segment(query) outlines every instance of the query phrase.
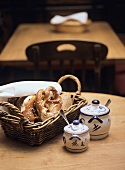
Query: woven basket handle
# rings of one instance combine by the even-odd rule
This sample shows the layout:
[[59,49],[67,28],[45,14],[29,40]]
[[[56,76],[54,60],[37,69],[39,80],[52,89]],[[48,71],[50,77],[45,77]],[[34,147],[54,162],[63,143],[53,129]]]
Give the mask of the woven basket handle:
[[4,106],[8,108],[12,111],[14,115],[24,118],[23,114],[21,112],[17,107],[12,104],[8,102],[0,102],[0,106]]
[[64,80],[69,78],[73,80],[77,83],[77,89],[76,94],[81,94],[81,84],[79,80],[76,76],[72,75],[64,75],[66,76],[62,76],[58,81],[59,84],[61,84]]

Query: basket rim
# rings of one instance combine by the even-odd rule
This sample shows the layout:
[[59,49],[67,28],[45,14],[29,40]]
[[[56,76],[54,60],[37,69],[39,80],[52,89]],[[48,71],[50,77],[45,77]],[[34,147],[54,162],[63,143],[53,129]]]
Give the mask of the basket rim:
[[[27,118],[23,117],[20,117],[20,115],[14,115],[14,113],[12,112],[10,113],[6,111],[2,110],[0,110],[0,119],[6,121],[4,120],[9,121],[7,120],[14,122],[12,123],[17,123],[17,122],[22,125],[25,130],[25,128],[28,129],[38,129],[42,128],[51,124],[61,117],[61,115],[59,113],[55,116],[49,118],[42,122],[38,122],[34,123],[30,122]],[[77,100],[75,101],[80,100],[79,102],[74,104],[67,109],[66,112],[66,117],[69,113],[74,112],[81,107],[87,104],[87,100],[85,98],[78,95],[75,96],[77,96]],[[8,102],[0,102],[0,105],[4,106],[8,105],[6,106],[9,106],[9,103],[12,107],[13,105]]]

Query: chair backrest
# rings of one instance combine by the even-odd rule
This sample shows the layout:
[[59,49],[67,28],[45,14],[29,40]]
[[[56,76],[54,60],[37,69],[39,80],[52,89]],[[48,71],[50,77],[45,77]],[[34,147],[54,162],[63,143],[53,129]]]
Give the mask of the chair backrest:
[[[52,61],[58,61],[59,67],[58,67],[60,70],[62,75],[59,76],[61,76],[65,74],[65,70],[68,69],[68,73],[73,74],[74,74],[76,69],[77,69],[81,69],[82,74],[81,77],[81,82],[85,81],[85,78],[86,68],[88,68],[88,61],[90,61],[95,64],[94,65],[93,69],[94,67],[95,76],[97,80],[97,88],[101,87],[100,86],[101,70],[101,61],[106,59],[106,57],[108,50],[107,46],[101,43],[95,42],[84,41],[76,40],[57,40],[59,41],[54,41],[42,42],[34,44],[31,45],[26,48],[26,55],[29,61],[33,62],[34,64],[34,69],[35,77],[36,79],[40,78],[40,63],[43,62],[47,61],[49,70],[50,72],[51,80],[53,76],[53,70],[57,69],[57,67],[54,68],[53,64],[52,66]],[[80,67],[78,63],[78,67],[76,68],[76,64],[79,60],[81,66]],[[66,65],[66,61],[69,63],[67,67]]]

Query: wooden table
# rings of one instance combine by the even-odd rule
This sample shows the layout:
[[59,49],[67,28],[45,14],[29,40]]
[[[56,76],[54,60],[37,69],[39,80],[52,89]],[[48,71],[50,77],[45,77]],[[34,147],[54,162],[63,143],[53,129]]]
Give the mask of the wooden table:
[[114,63],[119,61],[120,62],[125,59],[125,48],[121,41],[120,40],[111,27],[107,22],[93,22],[89,28],[88,31],[81,33],[58,33],[53,31],[52,27],[48,24],[23,24],[19,25],[10,39],[3,50],[0,56],[0,64],[1,66],[6,65],[17,65],[15,64],[22,66],[28,65],[28,64],[25,52],[26,47],[31,44],[34,43],[45,41],[54,40],[61,40],[72,39],[79,40],[94,41],[103,43],[107,45],[109,50],[107,57],[108,61],[106,59],[106,63],[108,64],[113,62]]
[[125,107],[125,98],[111,95],[94,93],[81,93],[88,101],[90,103],[92,99],[99,99],[103,106],[109,98],[113,101],[111,103],[109,106],[111,113],[110,112],[111,120],[111,126],[108,137],[102,140],[94,141],[91,140],[89,143],[88,148],[85,152],[79,153],[70,153],[63,147],[62,134],[57,136],[51,140],[39,146],[35,147],[28,145],[12,139],[8,138],[4,135],[3,131],[0,127],[0,170],[12,170],[10,169],[18,170],[39,170],[43,169],[52,170],[73,170],[77,169],[94,170],[125,170],[125,111],[124,113]]

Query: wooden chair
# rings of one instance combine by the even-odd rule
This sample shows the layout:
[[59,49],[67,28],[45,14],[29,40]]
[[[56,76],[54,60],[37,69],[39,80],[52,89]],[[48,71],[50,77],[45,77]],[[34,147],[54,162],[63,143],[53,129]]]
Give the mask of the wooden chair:
[[125,66],[124,62],[121,64],[115,64],[115,69],[114,73],[115,71],[114,80],[114,90],[116,94],[121,96],[125,96]]
[[[43,67],[44,66],[40,65],[46,61],[47,63],[47,67],[50,74],[50,79],[53,80],[54,74],[54,70],[60,70],[61,74],[60,76],[66,74],[66,70],[68,70],[68,74],[75,74],[75,70],[80,70],[81,74],[80,81],[81,79],[81,83],[85,83],[86,72],[86,68],[87,70],[89,65],[93,68],[95,77],[96,87],[99,91],[100,87],[101,79],[101,61],[106,59],[108,49],[106,45],[97,42],[93,42],[74,40],[57,40],[59,41],[54,41],[42,42],[34,44],[31,45],[26,48],[26,55],[29,61],[33,62],[34,68],[34,73],[35,79],[40,79],[40,71]],[[55,61],[55,66],[54,64]]]

